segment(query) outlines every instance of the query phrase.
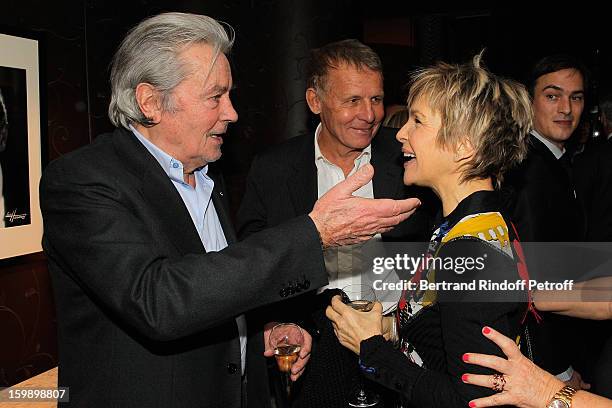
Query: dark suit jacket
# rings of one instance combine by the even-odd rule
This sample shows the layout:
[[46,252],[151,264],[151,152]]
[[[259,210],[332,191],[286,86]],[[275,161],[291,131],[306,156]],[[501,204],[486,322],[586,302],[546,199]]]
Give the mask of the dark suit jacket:
[[[599,143],[591,141],[582,152],[574,157],[574,180],[578,194],[585,212],[586,222],[586,242],[612,242],[612,144],[603,141]],[[579,368],[581,375],[593,386],[592,391],[612,399],[612,321],[599,321],[585,320],[580,322],[580,328],[582,348],[582,364]]]
[[[255,158],[248,176],[246,190],[237,217],[239,237],[243,239],[258,231],[274,226],[294,217],[310,213],[318,197],[317,173],[315,161],[314,138],[311,134],[290,139]],[[311,295],[283,303],[282,308],[285,312],[279,319],[298,321],[314,335],[313,353],[305,374],[296,387],[294,407],[320,406],[331,407],[346,407],[346,398],[357,372],[356,356],[338,343],[330,323],[323,313],[330,295]],[[372,143],[371,163],[375,170],[373,181],[373,197],[399,199],[418,196],[424,203],[413,216],[390,232],[382,235],[384,241],[407,241],[428,242],[431,234],[431,222],[437,200],[429,190],[404,187],[401,146],[395,139],[396,129],[381,128]],[[267,389],[265,373],[257,377],[259,390]],[[262,407],[268,404],[269,398],[264,397],[259,401]],[[271,312],[267,311],[260,314],[269,319]],[[261,323],[250,325],[257,328]]]
[[[509,173],[504,184],[504,190],[510,196],[508,212],[517,229],[519,238],[523,242],[527,263],[531,277],[540,281],[547,280],[560,281],[577,278],[573,274],[580,270],[580,261],[569,251],[543,252],[541,247],[535,248],[529,243],[538,242],[581,242],[584,238],[584,225],[583,212],[575,195],[572,181],[570,175],[549,149],[534,136],[530,134],[528,152],[527,156],[521,165]],[[574,339],[569,338],[574,319],[550,313],[542,313],[543,319],[542,324],[530,323],[534,361],[552,374],[559,374],[568,368],[571,362]]]
[[[255,232],[274,226],[299,215],[309,214],[318,198],[317,171],[314,159],[314,138],[311,134],[290,139],[255,158],[248,176],[246,189],[237,217],[237,226],[239,238],[244,238]],[[382,235],[385,240],[420,241],[429,241],[431,224],[431,219],[437,210],[437,200],[429,189],[406,187],[403,183],[403,174],[401,144],[394,139],[398,129],[381,128],[372,142],[372,152],[371,163],[375,170],[373,181],[374,198],[386,198],[401,199],[409,197],[419,197],[424,203],[414,215],[390,232]]]
[[566,171],[550,150],[534,136],[530,134],[528,152],[526,157],[519,167],[513,170],[507,175],[504,189],[512,191],[513,196],[511,206],[512,219],[518,230],[521,241],[526,242],[571,242],[582,241],[584,237],[584,223],[582,211],[577,200],[574,195],[573,185]]
[[44,223],[43,247],[48,258],[57,308],[59,332],[59,385],[70,387],[70,407],[241,407],[240,348],[235,317],[255,307],[291,296],[287,289],[290,283],[299,282],[300,289],[321,287],[327,282],[318,234],[309,217],[300,217],[256,235],[241,243],[236,243],[226,207],[223,181],[209,172],[215,181],[212,198],[229,245],[227,249],[207,255],[181,197],[157,162],[131,132],[117,129],[113,134],[99,136],[94,143],[59,159],[48,166],[41,181],[41,201]]
[[584,208],[586,219],[586,241],[593,242],[612,242],[612,143],[594,143],[586,146],[585,150],[574,157],[574,180],[578,194]]

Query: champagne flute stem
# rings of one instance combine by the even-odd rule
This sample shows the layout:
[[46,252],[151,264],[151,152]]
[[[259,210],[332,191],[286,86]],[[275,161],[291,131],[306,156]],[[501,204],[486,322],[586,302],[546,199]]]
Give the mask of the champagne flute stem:
[[359,373],[359,378],[358,382],[359,386],[359,391],[357,397],[358,402],[360,403],[364,403],[367,399],[366,393],[364,387],[364,382],[363,375]]
[[290,377],[291,373],[289,372],[282,372],[281,374],[283,386],[284,386],[286,394],[286,398],[288,402],[290,402],[291,396],[291,389],[292,381]]

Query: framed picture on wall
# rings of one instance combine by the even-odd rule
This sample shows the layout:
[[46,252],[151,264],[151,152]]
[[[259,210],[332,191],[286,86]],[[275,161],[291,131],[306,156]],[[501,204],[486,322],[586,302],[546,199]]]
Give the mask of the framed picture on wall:
[[0,259],[12,257],[41,251],[42,225],[38,189],[41,172],[41,105],[39,41],[34,35],[21,36],[5,33],[0,30]]

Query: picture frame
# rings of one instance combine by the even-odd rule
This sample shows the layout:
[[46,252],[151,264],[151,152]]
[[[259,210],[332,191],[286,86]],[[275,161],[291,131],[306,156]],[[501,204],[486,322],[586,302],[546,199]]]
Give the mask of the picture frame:
[[41,39],[34,33],[15,32],[0,28],[0,218],[0,260],[42,251],[41,245],[43,226],[39,202],[39,184],[42,171],[42,148],[43,144],[41,92]]

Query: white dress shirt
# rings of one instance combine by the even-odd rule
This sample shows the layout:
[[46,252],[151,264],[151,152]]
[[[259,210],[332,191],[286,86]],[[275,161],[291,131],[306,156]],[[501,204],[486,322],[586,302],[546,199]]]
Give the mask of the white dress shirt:
[[531,134],[539,140],[552,152],[554,156],[558,159],[565,153],[565,148],[560,148],[549,140],[544,137],[535,130],[531,130]]
[[[328,285],[319,289],[318,294],[326,289],[342,288],[352,284],[370,284],[372,279],[365,279],[364,274],[368,273],[373,278],[371,259],[360,250],[361,244],[356,245],[349,245],[326,249],[324,253],[325,263],[329,281]],[[317,170],[317,182],[319,198],[337,184],[345,179],[344,173],[342,169],[328,160],[321,151],[318,140],[321,129],[320,123],[315,132],[314,144],[315,152],[315,162]],[[383,310],[388,311],[395,307],[400,294],[392,291],[377,291],[377,298],[383,305]],[[371,145],[369,145],[355,158],[353,167],[349,173],[349,177],[362,167],[371,162]],[[365,198],[374,198],[372,179],[358,190],[352,195]],[[381,235],[377,233],[367,245],[372,245],[382,241]],[[384,276],[378,276],[375,278],[385,280],[395,276],[395,271],[391,270]]]
[[[328,273],[329,285],[319,289],[320,292],[325,289],[339,288],[340,289],[351,284],[361,284],[361,277],[359,273],[352,273],[360,268],[353,267],[353,261],[358,261],[353,255],[353,246],[349,245],[326,250],[324,254],[326,267]],[[322,196],[334,186],[345,179],[344,173],[342,169],[328,160],[322,153],[319,146],[318,139],[322,126],[320,123],[315,132],[314,146],[315,148],[315,161],[317,172],[318,198]],[[349,174],[350,175],[354,174],[358,169],[366,165],[370,162],[371,154],[371,145],[369,145],[354,159],[354,165]],[[372,180],[354,193],[355,196],[367,198],[373,198],[373,189]]]

